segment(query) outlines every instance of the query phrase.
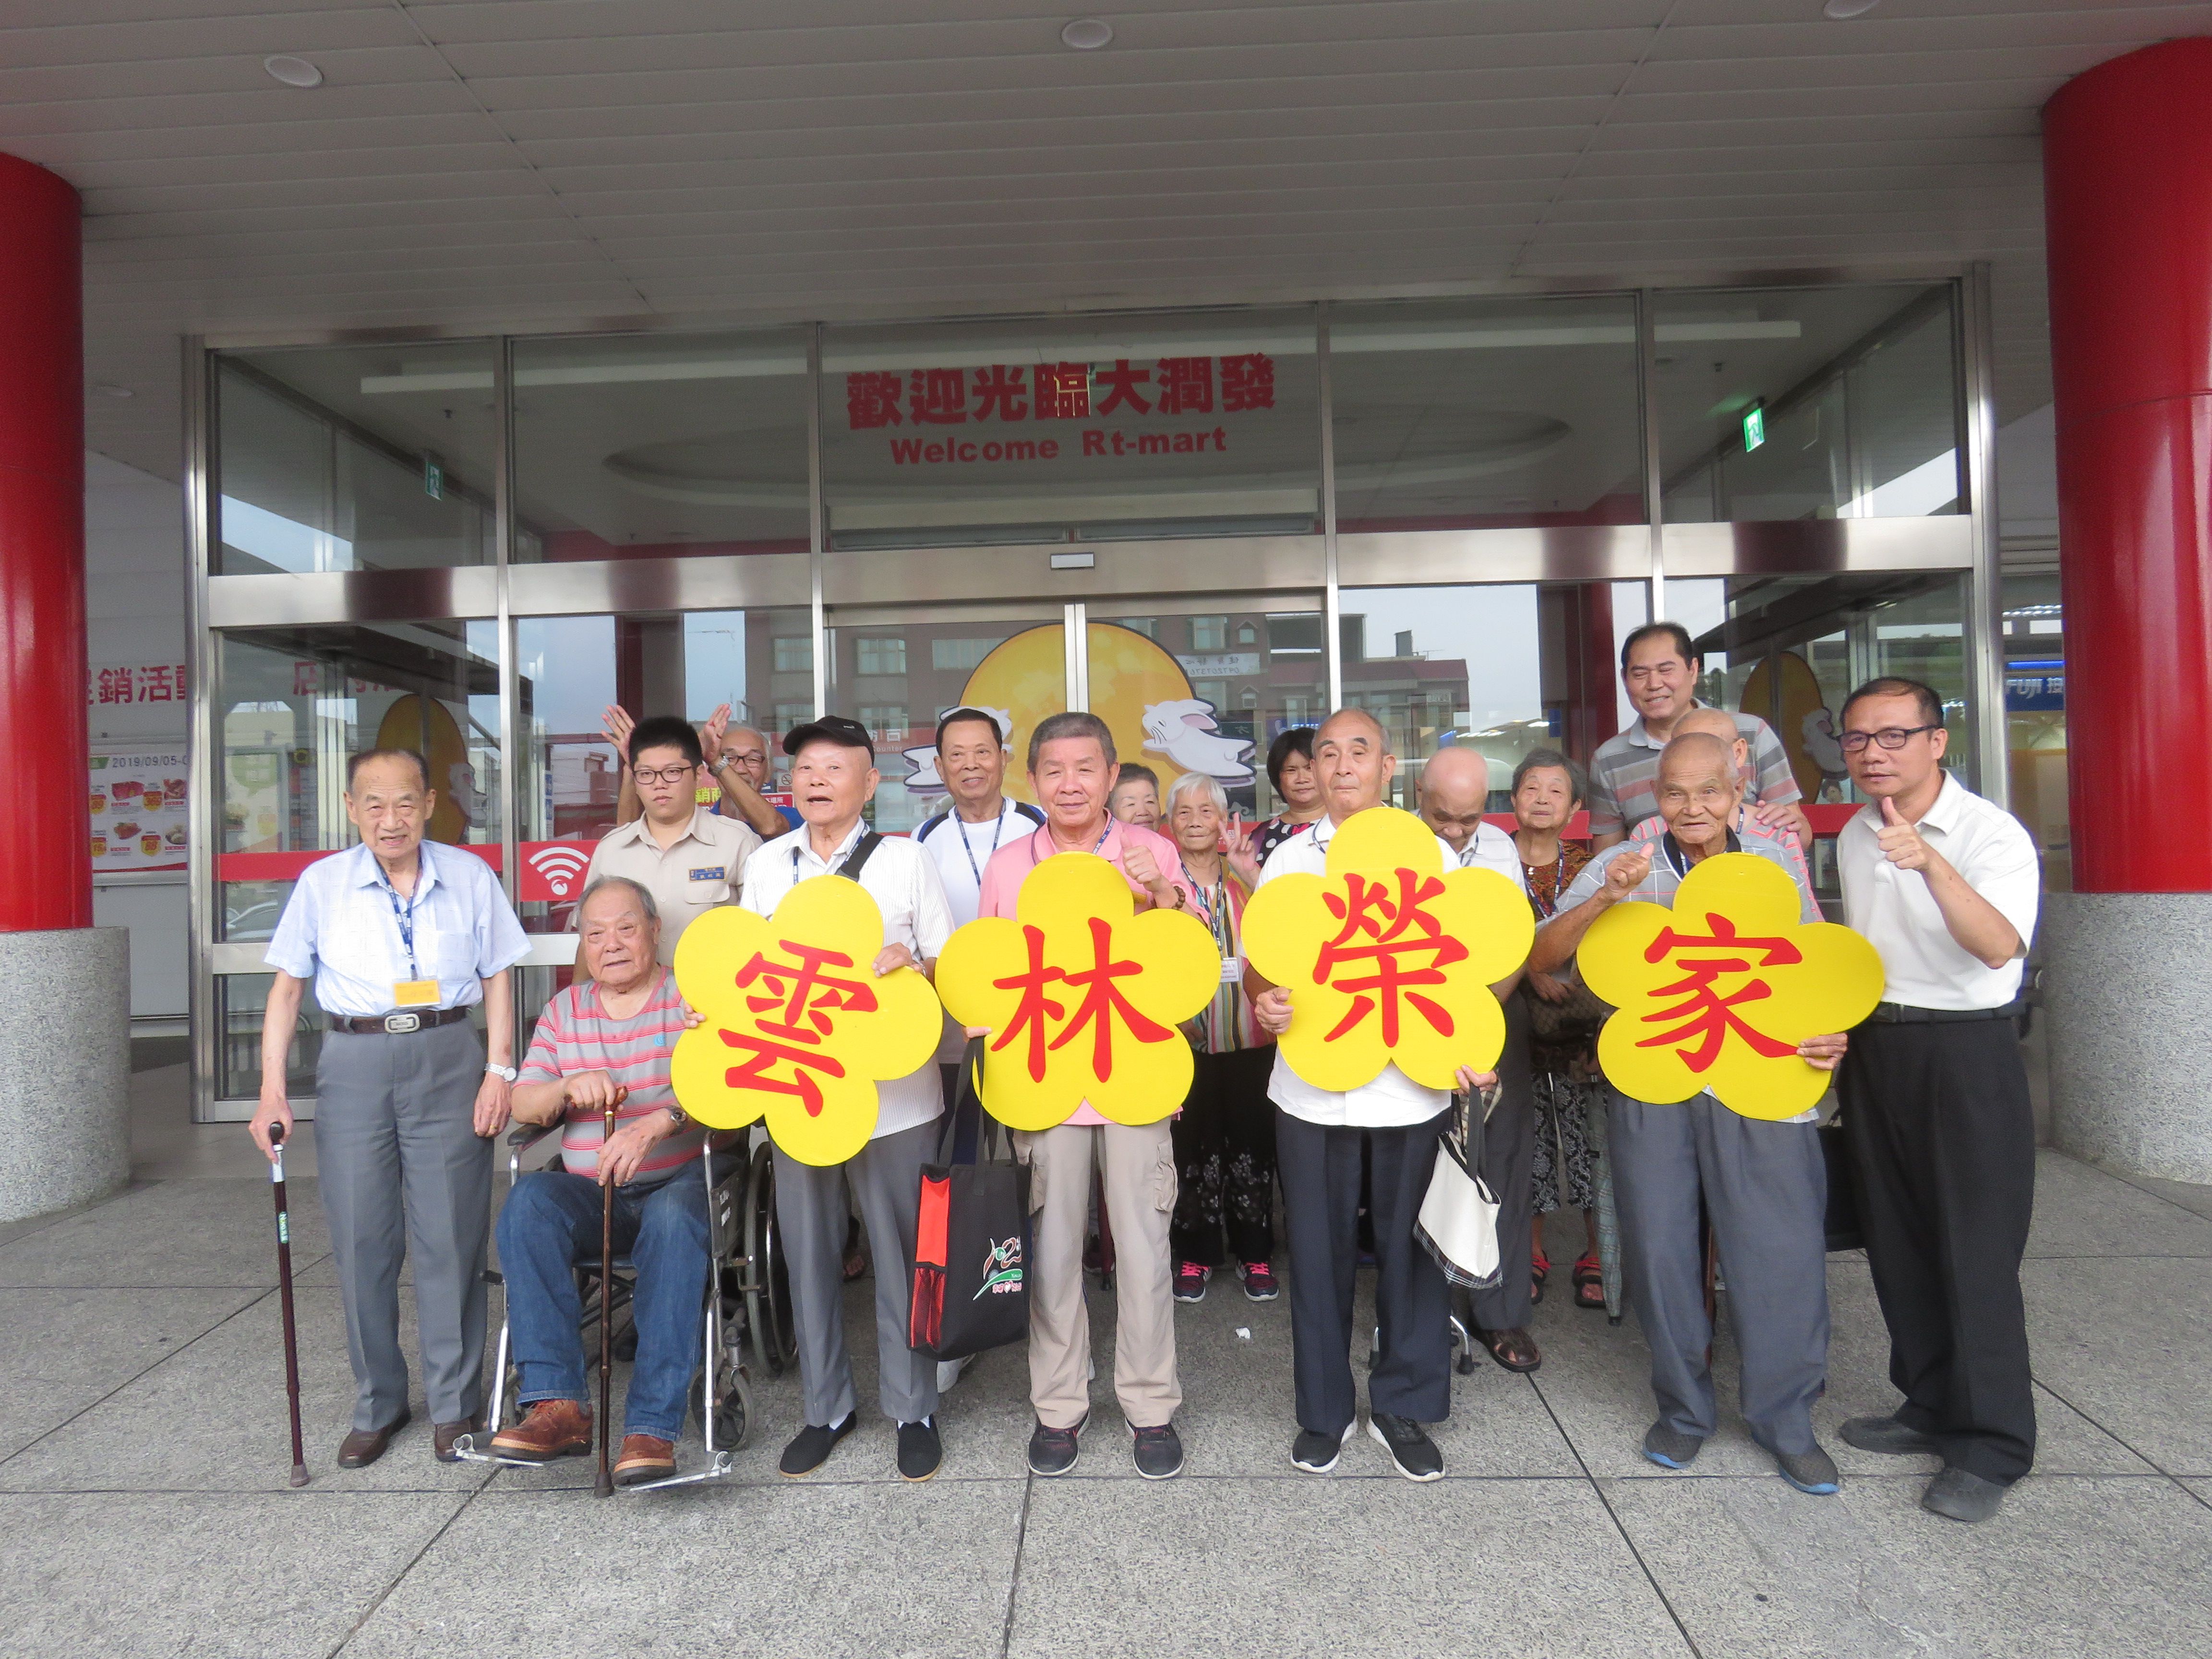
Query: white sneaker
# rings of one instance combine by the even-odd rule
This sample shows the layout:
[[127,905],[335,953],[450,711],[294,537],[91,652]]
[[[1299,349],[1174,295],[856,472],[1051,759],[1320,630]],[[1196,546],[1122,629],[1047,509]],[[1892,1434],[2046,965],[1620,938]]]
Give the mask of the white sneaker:
[[936,1369],[936,1387],[940,1395],[950,1392],[974,1356],[966,1356],[958,1359],[938,1362]]

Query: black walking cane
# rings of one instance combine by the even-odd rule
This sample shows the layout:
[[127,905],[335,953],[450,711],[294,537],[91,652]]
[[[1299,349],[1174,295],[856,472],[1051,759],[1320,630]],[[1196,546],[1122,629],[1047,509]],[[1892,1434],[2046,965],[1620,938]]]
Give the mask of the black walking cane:
[[605,1158],[615,1131],[617,1110],[627,1094],[626,1087],[617,1087],[605,1112],[599,1171],[603,1192],[602,1249],[600,1261],[601,1336],[599,1357],[599,1443],[595,1496],[611,1496],[614,1489],[610,1467],[611,1334],[612,1310],[612,1201],[615,1187]]
[[293,1463],[289,1483],[295,1488],[305,1486],[310,1479],[305,1464],[301,1426],[300,1382],[286,1181],[283,1167],[284,1125],[270,1124],[271,1163],[289,1421]]

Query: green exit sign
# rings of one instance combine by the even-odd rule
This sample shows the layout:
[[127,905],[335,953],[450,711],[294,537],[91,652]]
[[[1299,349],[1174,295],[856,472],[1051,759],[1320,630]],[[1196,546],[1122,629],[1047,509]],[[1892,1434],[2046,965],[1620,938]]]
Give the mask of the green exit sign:
[[1745,451],[1749,453],[1762,446],[1765,440],[1763,408],[1755,404],[1743,415],[1742,421],[1742,431]]
[[441,465],[434,457],[425,455],[423,459],[423,487],[425,495],[434,499],[442,500],[445,493],[445,477]]

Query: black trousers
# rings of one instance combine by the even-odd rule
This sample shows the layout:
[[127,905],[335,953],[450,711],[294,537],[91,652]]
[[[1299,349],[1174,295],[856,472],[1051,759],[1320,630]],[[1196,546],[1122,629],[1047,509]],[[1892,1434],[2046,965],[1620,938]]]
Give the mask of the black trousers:
[[1941,1439],[1946,1464],[2008,1485],[2032,1466],[2037,1431],[2019,1273],[2032,1216],[2034,1160],[2033,1109],[2012,1021],[1937,1024],[1863,1024],[1853,1032],[1840,1079],[1844,1127],[1858,1179],[1860,1215],[1875,1289],[1892,1340],[1891,1380],[1905,1397],[1899,1419]]
[[1349,1352],[1355,1341],[1364,1350],[1369,1333],[1352,1327],[1362,1143],[1371,1150],[1371,1198],[1377,1260],[1376,1300],[1381,1351],[1368,1382],[1370,1408],[1424,1422],[1441,1422],[1449,1412],[1449,1289],[1443,1273],[1413,1236],[1413,1226],[1434,1167],[1437,1141],[1449,1114],[1408,1127],[1369,1130],[1316,1125],[1277,1110],[1277,1152],[1285,1197],[1297,1419],[1302,1428],[1338,1437],[1354,1419],[1358,1405]]
[[1502,1094],[1485,1125],[1480,1173],[1500,1206],[1497,1228],[1502,1275],[1498,1285],[1471,1293],[1472,1310],[1477,1326],[1492,1332],[1527,1328],[1532,1317],[1532,1240],[1534,1206],[1533,1178],[1535,1110],[1526,1001],[1517,992],[1504,1000],[1507,1039],[1498,1066]]
[[1275,1109],[1266,1092],[1277,1049],[1271,1044],[1252,1048],[1194,1055],[1194,1079],[1180,1115],[1170,1127],[1178,1176],[1178,1194],[1170,1229],[1170,1249],[1175,1261],[1192,1261],[1212,1268],[1224,1266],[1224,1234],[1230,1256],[1242,1262],[1269,1262],[1273,1252],[1273,1217],[1276,1170]]

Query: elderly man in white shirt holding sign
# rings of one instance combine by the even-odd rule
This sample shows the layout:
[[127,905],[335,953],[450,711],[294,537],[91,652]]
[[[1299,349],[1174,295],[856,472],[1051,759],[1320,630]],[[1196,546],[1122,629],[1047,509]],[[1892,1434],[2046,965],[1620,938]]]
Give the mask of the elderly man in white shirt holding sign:
[[[1350,1364],[1363,1139],[1371,1146],[1377,1307],[1383,1346],[1370,1376],[1370,1431],[1406,1478],[1429,1482],[1445,1473],[1442,1455],[1422,1426],[1449,1415],[1449,1285],[1413,1233],[1449,1104],[1449,1092],[1420,1085],[1390,1064],[1371,1082],[1349,1092],[1326,1091],[1300,1079],[1279,1054],[1268,1091],[1276,1104],[1279,1170],[1285,1199],[1298,1426],[1291,1461],[1305,1473],[1328,1473],[1357,1425],[1357,1396]],[[1263,864],[1260,886],[1291,872],[1325,874],[1328,847],[1340,824],[1358,812],[1382,804],[1396,763],[1382,724],[1364,710],[1348,708],[1334,713],[1316,734],[1313,753],[1327,810],[1322,817],[1278,846]],[[1291,1024],[1292,992],[1273,985],[1247,963],[1244,983],[1261,1028],[1278,1038]],[[1459,1067],[1462,1089],[1486,1090],[1497,1078]],[[1438,850],[1447,867],[1459,864],[1459,852],[1439,837]],[[1517,859],[1498,871],[1522,884]],[[1495,989],[1504,996],[1519,971]]]
[[1923,1508],[1962,1522],[1987,1519],[2033,1460],[2036,1425],[2019,1270],[2030,1224],[2034,1171],[2033,1114],[2017,1039],[2023,963],[2039,915],[2039,865],[2033,839],[2011,815],[1966,789],[1941,766],[1948,739],[1937,694],[1920,682],[1883,677],[1860,687],[1842,709],[1841,744],[1855,785],[1872,800],[1841,832],[1838,851],[1846,921],[1876,946],[1884,962],[1885,1000],[1855,1035],[1840,1077],[1844,1128],[1858,1173],[1860,1216],[1875,1288],[1892,1339],[1891,1380],[1905,1397],[1893,1416],[1851,1419],[1841,1430],[1847,1443],[1875,1452],[1940,1455],[1944,1466],[1923,1494]]

